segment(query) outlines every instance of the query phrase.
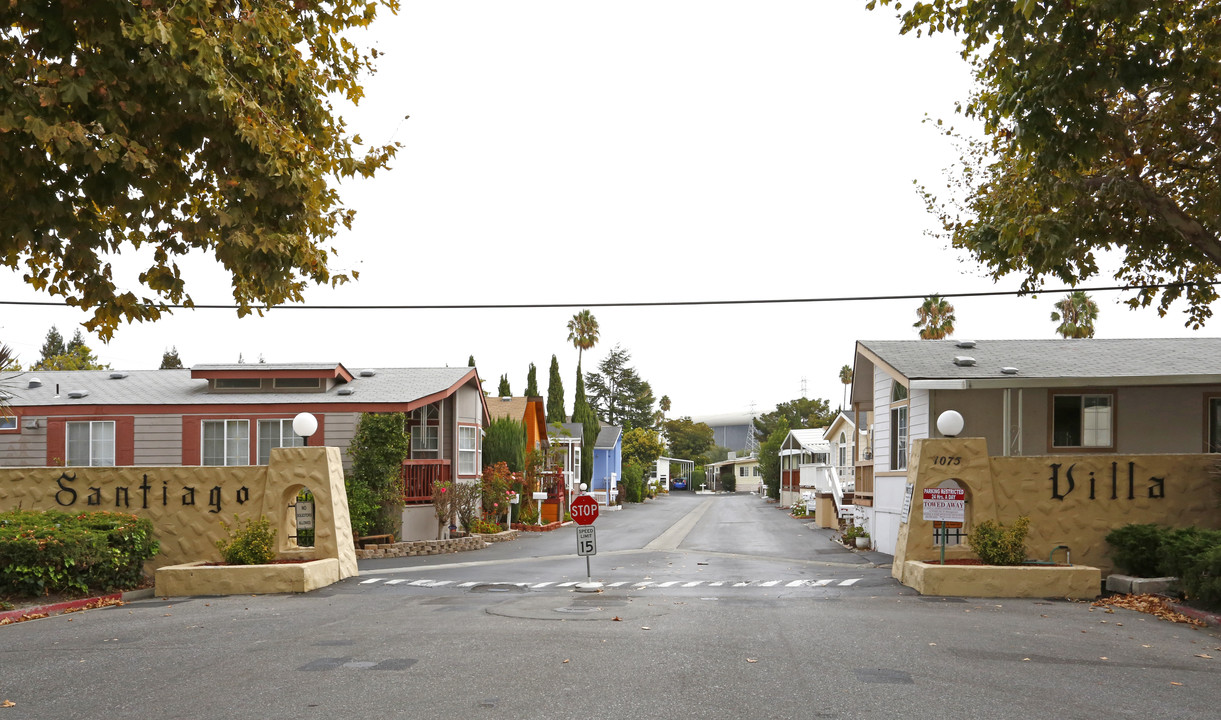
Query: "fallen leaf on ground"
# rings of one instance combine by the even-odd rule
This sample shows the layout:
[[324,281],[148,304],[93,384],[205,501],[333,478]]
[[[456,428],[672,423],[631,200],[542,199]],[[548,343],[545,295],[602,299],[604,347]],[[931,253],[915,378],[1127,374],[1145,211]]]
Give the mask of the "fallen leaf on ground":
[[0,707],[7,708],[13,707],[17,704],[13,702],[6,699],[2,702],[0,702]]
[[753,659],[747,658],[746,662],[747,661],[749,663],[756,663],[758,662],[757,659]]
[[565,664],[570,662],[570,660],[569,659],[565,659],[561,662],[565,663]]
[[1121,595],[1104,598],[1096,601],[1091,605],[1096,607],[1107,606],[1119,607],[1152,615],[1168,621],[1199,626],[1206,625],[1202,621],[1189,617],[1172,609],[1169,602],[1164,598],[1154,595],[1143,594],[1139,595]]
[[1195,656],[1200,658],[1209,659],[1213,659],[1212,656],[1205,654],[1196,654]]
[[642,626],[641,629],[644,630],[649,630],[652,629],[648,626]]
[[617,616],[616,616],[612,618],[612,621],[621,621],[621,618]]
[[1173,682],[1173,681],[1169,684],[1176,686],[1182,686],[1182,683],[1178,682]]

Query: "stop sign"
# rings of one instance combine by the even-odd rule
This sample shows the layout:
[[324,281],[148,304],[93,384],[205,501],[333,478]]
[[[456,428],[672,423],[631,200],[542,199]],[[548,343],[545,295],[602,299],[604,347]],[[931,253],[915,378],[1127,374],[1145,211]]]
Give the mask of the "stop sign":
[[597,501],[591,496],[586,495],[577,497],[573,501],[570,511],[573,521],[579,525],[590,525],[597,519],[599,508]]

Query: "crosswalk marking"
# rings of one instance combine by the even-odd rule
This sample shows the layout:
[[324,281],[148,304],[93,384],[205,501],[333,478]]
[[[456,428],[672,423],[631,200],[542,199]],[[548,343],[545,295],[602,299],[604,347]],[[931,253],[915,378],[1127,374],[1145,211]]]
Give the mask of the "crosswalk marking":
[[[617,588],[627,586],[638,590],[652,587],[666,589],[675,587],[692,588],[704,585],[711,587],[722,587],[729,585],[736,588],[749,587],[773,588],[782,584],[786,588],[800,588],[805,587],[820,588],[833,586],[844,587],[852,587],[863,579],[859,577],[839,580],[835,578],[755,581],[693,581],[673,580],[661,582],[651,581],[619,581],[604,584],[605,588]],[[429,588],[437,588],[451,585],[456,588],[468,588],[478,585],[507,585],[530,589],[559,588],[569,588],[581,584],[582,581],[511,582],[438,580],[430,579],[409,580],[404,578],[387,579],[378,577],[373,577],[358,581],[360,585],[370,585],[381,584],[389,586],[403,584],[414,587]]]

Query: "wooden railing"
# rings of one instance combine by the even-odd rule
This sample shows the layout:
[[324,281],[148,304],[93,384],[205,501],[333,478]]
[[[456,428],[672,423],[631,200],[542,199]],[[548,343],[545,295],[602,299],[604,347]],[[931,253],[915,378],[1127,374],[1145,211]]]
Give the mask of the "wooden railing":
[[451,477],[449,460],[440,460],[431,459],[427,460],[403,460],[401,476],[402,494],[404,504],[427,504],[432,502],[433,488],[434,483],[438,481],[449,481]]

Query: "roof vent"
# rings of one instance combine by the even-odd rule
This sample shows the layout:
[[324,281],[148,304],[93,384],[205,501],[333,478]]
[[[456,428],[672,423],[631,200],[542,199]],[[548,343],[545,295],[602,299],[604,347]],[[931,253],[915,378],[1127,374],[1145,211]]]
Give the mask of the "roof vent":
[[376,371],[371,369],[367,369],[359,371],[359,376],[367,378],[376,376]]
[[348,396],[353,394],[354,390],[349,387],[343,387],[338,390],[337,394],[341,396]]
[[510,402],[513,398],[510,396],[502,396],[501,395],[500,400],[504,402]]
[[976,341],[972,340],[959,340],[955,343],[957,347],[965,349],[971,349],[976,347]]
[[1001,373],[1008,375],[1015,375],[1019,372],[1018,368],[1009,366],[1001,367]]
[[124,379],[128,377],[128,373],[122,372],[112,372],[109,376],[110,379],[115,380],[119,380]]
[[90,392],[83,390],[79,390],[77,391],[69,391],[67,394],[69,398],[74,399],[80,399],[88,396]]
[[961,367],[968,367],[976,365],[976,361],[973,357],[967,356],[956,356],[954,359],[954,364]]
[[33,377],[29,379],[27,387],[30,388],[37,388],[42,386],[41,380],[36,377]]

